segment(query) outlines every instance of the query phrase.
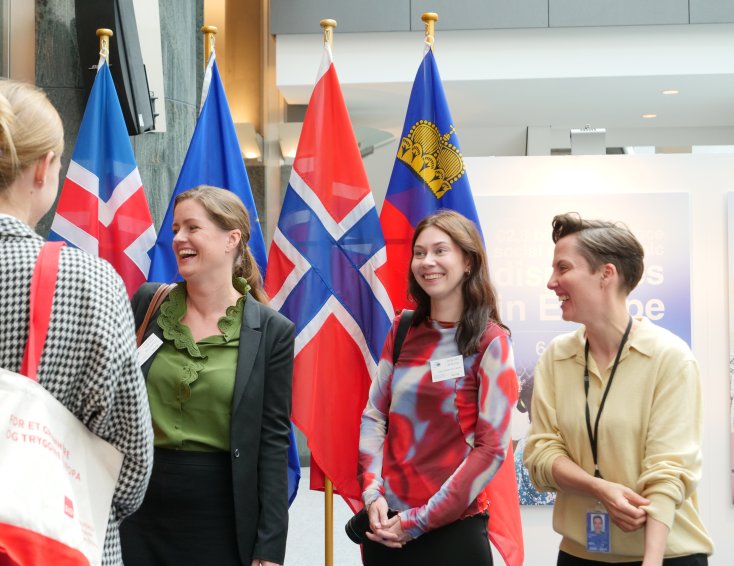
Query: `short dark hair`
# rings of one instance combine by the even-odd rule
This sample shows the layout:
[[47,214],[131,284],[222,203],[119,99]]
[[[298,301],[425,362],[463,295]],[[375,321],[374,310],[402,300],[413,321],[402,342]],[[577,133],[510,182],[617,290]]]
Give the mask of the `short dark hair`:
[[607,263],[613,264],[620,275],[622,289],[628,294],[635,288],[641,279],[644,269],[644,250],[641,244],[627,226],[622,223],[599,220],[590,220],[582,219],[578,213],[570,212],[554,216],[552,223],[552,238],[554,243],[567,236],[576,234],[579,251],[589,264],[593,271]]

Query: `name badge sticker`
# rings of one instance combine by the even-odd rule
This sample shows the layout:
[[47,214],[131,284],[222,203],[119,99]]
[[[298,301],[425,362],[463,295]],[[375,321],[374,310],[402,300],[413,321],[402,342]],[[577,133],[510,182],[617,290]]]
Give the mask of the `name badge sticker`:
[[463,359],[463,355],[459,355],[453,357],[430,361],[432,380],[433,382],[437,382],[462,377],[465,375]]
[[157,335],[151,334],[137,350],[139,367],[141,366],[159,349],[163,342]]

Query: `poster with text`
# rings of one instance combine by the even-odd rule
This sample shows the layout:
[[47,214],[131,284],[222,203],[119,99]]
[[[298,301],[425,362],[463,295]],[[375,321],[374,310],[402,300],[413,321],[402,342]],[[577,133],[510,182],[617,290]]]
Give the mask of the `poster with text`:
[[540,505],[552,503],[554,495],[537,492],[532,486],[522,463],[525,436],[529,427],[529,410],[533,381],[533,369],[540,354],[555,336],[576,330],[578,324],[562,321],[558,297],[546,287],[551,271],[554,246],[551,237],[551,222],[554,215],[569,212],[577,212],[584,218],[617,221],[626,224],[645,248],[645,271],[639,284],[628,298],[629,313],[634,316],[643,316],[678,335],[690,345],[691,338],[690,291],[690,240],[689,197],[687,193],[646,193],[642,194],[586,195],[529,195],[507,196],[477,195],[476,203],[487,246],[490,275],[498,293],[502,320],[511,329],[517,371],[520,382],[520,399],[513,415],[512,430],[521,503],[527,505]]

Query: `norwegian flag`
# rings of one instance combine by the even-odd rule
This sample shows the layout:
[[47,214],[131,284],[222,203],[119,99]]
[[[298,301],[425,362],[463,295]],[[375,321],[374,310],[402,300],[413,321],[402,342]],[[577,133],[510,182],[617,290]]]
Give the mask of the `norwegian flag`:
[[333,63],[330,47],[325,44],[325,51],[314,90],[307,111],[279,221],[270,250],[265,288],[271,298],[271,304],[296,324],[292,420],[306,435],[311,452],[311,489],[323,489],[325,475],[353,509],[361,507],[361,490],[357,481],[357,469],[360,421],[370,386],[394,314],[379,271],[386,261],[384,242],[374,202]]
[[149,252],[156,240],[155,230],[112,78],[105,57],[100,59],[97,73],[84,114],[78,136],[49,235],[50,240],[64,241],[110,262],[122,278],[130,297],[146,279],[150,263]]

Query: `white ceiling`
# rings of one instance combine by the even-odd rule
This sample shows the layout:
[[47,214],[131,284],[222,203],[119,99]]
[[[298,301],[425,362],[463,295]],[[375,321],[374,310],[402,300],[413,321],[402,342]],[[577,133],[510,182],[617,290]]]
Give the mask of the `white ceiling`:
[[[436,58],[464,155],[509,155],[525,153],[525,133],[529,126],[550,128],[549,148],[569,147],[569,128],[595,127],[607,129],[607,147],[645,145],[652,146],[734,145],[734,24],[651,26],[608,28],[563,28],[532,30],[504,30],[436,33]],[[422,37],[416,33],[336,34],[333,52],[336,67],[354,127],[380,128],[398,136],[402,128],[409,95],[422,52]],[[278,36],[276,78],[280,90],[288,104],[308,104],[323,45],[319,34]],[[679,95],[665,96],[660,91],[677,88]],[[640,117],[646,113],[658,114],[654,120]]]

